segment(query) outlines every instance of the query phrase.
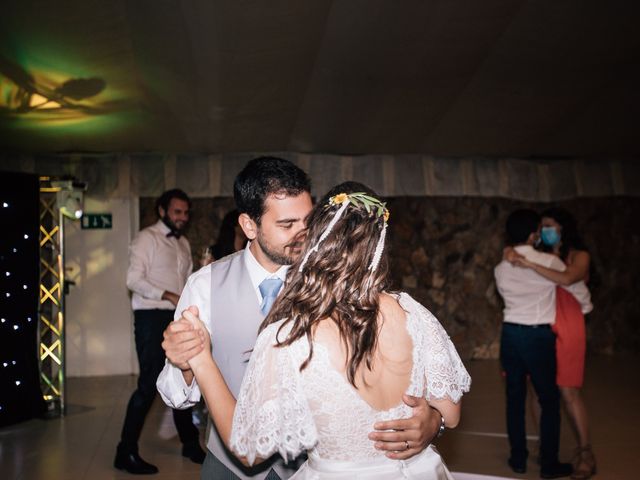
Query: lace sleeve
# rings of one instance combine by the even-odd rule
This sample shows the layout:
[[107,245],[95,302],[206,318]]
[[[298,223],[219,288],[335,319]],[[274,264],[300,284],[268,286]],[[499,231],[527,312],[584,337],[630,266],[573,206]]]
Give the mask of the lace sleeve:
[[470,388],[471,379],[448,335],[438,320],[424,306],[412,300],[418,322],[413,326],[414,331],[414,339],[419,346],[418,354],[426,381],[426,400],[447,398],[455,403],[459,402],[463,393],[468,392]]
[[253,464],[256,457],[268,458],[277,451],[286,461],[315,446],[318,437],[314,421],[303,388],[299,369],[292,360],[288,347],[275,348],[277,329],[281,323],[276,323],[264,330],[258,338],[243,380],[235,410],[230,441],[230,448],[241,457],[246,457],[249,463]]

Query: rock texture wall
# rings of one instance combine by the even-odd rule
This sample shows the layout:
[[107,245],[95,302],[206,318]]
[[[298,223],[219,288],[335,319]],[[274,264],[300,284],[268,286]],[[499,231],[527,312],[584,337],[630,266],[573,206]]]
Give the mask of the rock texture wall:
[[[527,207],[542,210],[551,204],[526,202],[503,198],[457,197],[394,197],[387,199],[391,214],[389,237],[389,250],[395,287],[408,292],[425,305],[440,319],[464,358],[498,358],[502,304],[493,279],[493,268],[501,259],[504,225],[507,215],[516,208]],[[588,346],[592,353],[640,352],[640,330],[635,324],[640,314],[640,197],[600,197],[568,200],[555,203],[571,211],[577,218],[579,228],[592,255],[594,266],[594,275],[591,283],[594,311],[587,316]],[[196,264],[202,248],[215,241],[223,215],[234,206],[232,199],[219,197],[211,199],[196,198],[189,234]],[[153,199],[143,198],[140,203],[142,226],[155,222]]]
[[[427,305],[440,319],[465,358],[494,358],[498,356],[502,303],[493,279],[493,267],[500,261],[503,243],[504,222],[511,211],[521,207],[530,207],[540,211],[550,204],[529,203],[499,198],[403,198],[389,199],[393,221],[391,233],[393,272],[396,283]],[[592,255],[594,270],[591,286],[595,309],[587,316],[588,344],[591,352],[609,353],[640,350],[640,331],[635,323],[640,315],[639,286],[640,266],[640,201],[636,198],[581,198],[557,203],[576,215],[579,228]]]

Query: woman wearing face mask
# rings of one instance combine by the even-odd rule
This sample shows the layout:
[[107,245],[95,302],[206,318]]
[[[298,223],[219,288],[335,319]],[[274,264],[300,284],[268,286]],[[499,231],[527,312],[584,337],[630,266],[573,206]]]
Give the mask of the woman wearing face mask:
[[557,363],[557,382],[568,413],[577,433],[578,446],[574,459],[574,471],[572,479],[589,479],[596,471],[596,465],[590,442],[587,411],[581,392],[583,382],[586,345],[586,334],[584,316],[579,304],[571,294],[560,286],[568,286],[581,281],[587,282],[589,278],[590,264],[590,256],[578,234],[575,220],[569,212],[560,208],[552,208],[542,212],[542,223],[541,236],[542,248],[560,257],[566,265],[566,271],[557,271],[530,262],[522,258],[514,259],[514,263],[532,269],[541,275],[558,284],[556,300],[556,322],[553,327],[557,337],[556,343]]

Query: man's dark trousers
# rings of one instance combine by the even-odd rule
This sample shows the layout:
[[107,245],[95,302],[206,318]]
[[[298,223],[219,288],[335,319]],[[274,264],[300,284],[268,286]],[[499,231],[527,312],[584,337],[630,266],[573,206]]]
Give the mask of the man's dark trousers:
[[525,427],[525,410],[527,387],[527,375],[529,376],[541,406],[540,431],[540,457],[542,469],[557,464],[558,458],[560,427],[560,397],[556,382],[556,367],[555,336],[549,325],[531,326],[512,324],[504,322],[501,340],[501,363],[506,376],[507,416],[507,428],[511,451],[511,460],[517,464],[526,463],[527,455]]
[[[167,310],[155,309],[151,310],[134,310],[135,340],[140,369],[138,386],[130,398],[128,405],[118,450],[124,452],[138,452],[138,441],[147,415],[156,396],[156,381],[165,364],[165,355],[161,346],[164,331],[174,317],[174,310]],[[192,409],[173,410],[173,418],[182,444],[192,444],[198,441],[199,433],[192,421]]]

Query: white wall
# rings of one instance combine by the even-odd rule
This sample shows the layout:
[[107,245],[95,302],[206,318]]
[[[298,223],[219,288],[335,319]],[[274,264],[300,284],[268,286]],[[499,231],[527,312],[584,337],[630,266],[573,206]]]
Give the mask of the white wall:
[[85,213],[112,213],[113,228],[108,230],[81,230],[79,221],[65,220],[66,278],[75,282],[66,298],[66,376],[85,376],[127,374],[139,372],[133,337],[133,322],[129,294],[125,282],[128,259],[128,247],[133,231],[137,230],[138,216],[138,201],[130,198],[114,198],[104,199],[85,197]]

